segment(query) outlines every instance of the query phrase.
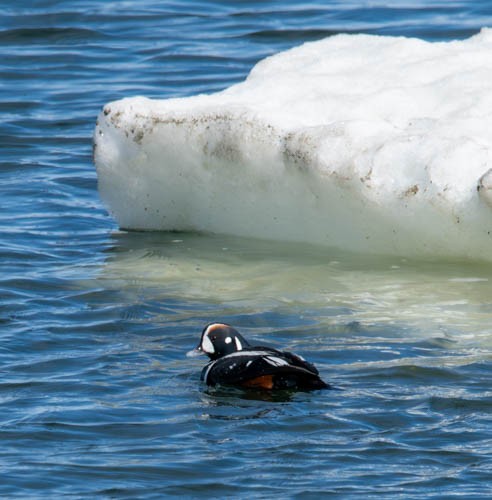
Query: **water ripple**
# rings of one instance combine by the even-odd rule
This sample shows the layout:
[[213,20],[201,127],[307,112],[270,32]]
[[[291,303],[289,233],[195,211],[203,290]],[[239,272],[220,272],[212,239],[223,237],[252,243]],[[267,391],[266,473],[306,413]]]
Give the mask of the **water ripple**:
[[[319,498],[331,495],[341,497],[488,497],[492,459],[490,390],[492,273],[481,264],[415,262],[348,255],[309,247],[193,234],[120,233],[98,198],[96,174],[92,164],[91,138],[96,116],[106,102],[136,94],[160,98],[214,92],[242,80],[259,59],[301,43],[338,33],[360,32],[423,37],[433,41],[468,37],[490,21],[490,5],[483,2],[411,2],[384,5],[355,2],[155,1],[136,2],[20,0],[4,8],[0,29],[0,145],[2,152],[0,163],[0,409],[2,498],[54,498],[277,497]],[[335,385],[336,391],[267,394],[201,386],[198,377],[206,360],[183,357],[196,343],[203,324],[219,319],[237,325],[248,338],[294,350],[317,364],[323,377]]]

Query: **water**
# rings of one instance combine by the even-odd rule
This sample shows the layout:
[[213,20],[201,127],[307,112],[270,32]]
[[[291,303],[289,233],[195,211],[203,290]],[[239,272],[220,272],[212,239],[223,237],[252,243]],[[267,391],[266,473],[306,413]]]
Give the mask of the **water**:
[[[91,157],[91,136],[97,114],[104,103],[136,93],[158,98],[216,91],[242,79],[258,59],[303,42],[342,31],[414,36],[436,41],[469,37],[492,20],[489,2],[370,2],[167,2],[43,1],[6,3],[0,23],[0,176],[1,180],[0,299],[1,497],[6,498],[55,498],[272,497],[319,498],[322,494],[343,497],[478,498],[488,496],[491,486],[491,363],[492,267],[478,262],[422,262],[401,258],[369,258],[328,249],[208,235],[121,233],[100,202]],[[202,325],[218,319],[234,324],[250,339],[292,349],[316,363],[324,379],[338,387],[336,391],[275,396],[203,388],[198,375],[205,360],[185,358],[184,353],[197,343]]]

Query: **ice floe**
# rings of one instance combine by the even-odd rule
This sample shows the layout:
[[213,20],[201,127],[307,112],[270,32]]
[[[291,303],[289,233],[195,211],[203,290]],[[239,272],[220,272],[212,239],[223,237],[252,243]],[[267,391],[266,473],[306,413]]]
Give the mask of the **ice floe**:
[[432,43],[416,39],[362,35],[339,35],[304,45],[267,58],[255,66],[245,81],[218,93],[178,99],[154,100],[136,96],[107,104],[99,117],[95,132],[95,158],[100,192],[121,228],[153,230],[194,230],[329,245],[355,251],[429,257],[463,257],[492,260],[492,30],[485,29],[468,40]]

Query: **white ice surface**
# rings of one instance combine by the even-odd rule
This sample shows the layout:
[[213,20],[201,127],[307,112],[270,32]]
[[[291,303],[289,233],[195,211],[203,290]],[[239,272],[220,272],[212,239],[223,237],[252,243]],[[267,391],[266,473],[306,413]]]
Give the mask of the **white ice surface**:
[[100,114],[95,132],[95,157],[101,194],[122,228],[157,230],[196,230],[329,245],[364,252],[439,257],[464,257],[492,260],[492,30],[484,29],[479,34],[464,41],[430,43],[415,39],[361,35],[340,35],[303,45],[263,60],[253,68],[246,81],[216,94],[179,99],[151,100],[140,96],[109,103]]

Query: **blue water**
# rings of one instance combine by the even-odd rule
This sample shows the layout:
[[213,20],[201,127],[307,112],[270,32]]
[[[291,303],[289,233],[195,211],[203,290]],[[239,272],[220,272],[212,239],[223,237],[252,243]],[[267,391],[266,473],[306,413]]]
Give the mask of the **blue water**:
[[[324,2],[278,1],[188,1],[21,0],[3,3],[0,21],[0,371],[0,497],[7,498],[162,498],[166,497],[309,498],[331,497],[486,498],[492,489],[492,393],[490,389],[492,350],[492,268],[484,263],[432,262],[371,258],[315,248],[209,235],[120,233],[98,197],[96,176],[91,157],[91,137],[98,111],[109,101],[136,94],[159,98],[217,91],[243,79],[257,60],[300,43],[341,32],[415,36],[434,41],[468,37],[492,22],[492,7],[489,1]],[[231,322],[249,338],[296,351],[317,364],[323,377],[340,390],[275,396],[203,388],[198,379],[204,360],[186,358],[184,353],[196,344],[202,325],[215,320]]]

